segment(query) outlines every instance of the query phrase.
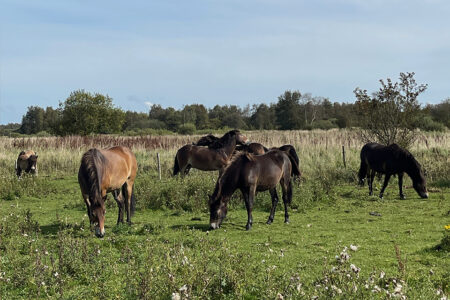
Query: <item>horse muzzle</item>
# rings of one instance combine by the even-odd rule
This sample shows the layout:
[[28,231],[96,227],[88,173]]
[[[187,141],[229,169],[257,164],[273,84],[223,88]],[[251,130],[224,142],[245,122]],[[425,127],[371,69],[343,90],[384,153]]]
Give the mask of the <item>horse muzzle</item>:
[[220,228],[220,226],[217,222],[213,222],[211,223],[210,224],[210,229],[213,230]]
[[99,229],[101,228],[97,226],[96,228],[95,226],[95,235],[99,238],[103,238],[105,234],[105,229],[103,228],[104,229]]
[[427,191],[426,193],[422,193],[420,194],[421,198],[425,199],[429,198],[429,194]]

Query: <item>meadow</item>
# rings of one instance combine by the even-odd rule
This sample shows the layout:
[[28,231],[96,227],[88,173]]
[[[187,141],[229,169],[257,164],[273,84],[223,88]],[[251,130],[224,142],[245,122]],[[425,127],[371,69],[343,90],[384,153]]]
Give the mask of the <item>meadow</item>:
[[[219,230],[209,231],[208,194],[212,194],[218,173],[193,170],[187,178],[171,177],[176,150],[183,145],[197,140],[201,136],[183,136],[179,135],[128,137],[117,136],[0,138],[0,292],[0,299],[42,298],[77,299],[267,299],[381,298],[440,299],[450,294],[450,229],[443,228],[450,222],[450,133],[422,133],[410,150],[425,169],[430,199],[421,199],[412,188],[411,180],[407,176],[404,183],[406,200],[399,200],[396,178],[392,178],[383,199],[368,195],[368,187],[358,187],[356,177],[359,166],[359,153],[363,144],[353,130],[277,131],[243,132],[251,140],[269,146],[294,145],[298,152],[302,174],[301,182],[295,184],[293,201],[290,210],[290,224],[284,224],[281,203],[272,225],[265,225],[271,205],[269,193],[258,193],[255,203],[253,230],[245,231],[246,213],[241,196],[237,193],[233,196],[227,218]],[[132,226],[116,224],[118,208],[110,195],[107,200],[106,235],[103,239],[96,238],[91,230],[77,180],[77,176],[81,155],[91,147],[106,147],[119,144],[130,147],[136,154],[139,166],[135,189],[137,204]],[[18,181],[14,174],[14,161],[22,149],[32,149],[38,152],[38,177],[26,176]],[[159,180],[156,159],[159,152],[163,179]],[[383,181],[376,180],[376,195]],[[345,150],[345,167],[342,154],[343,145]]]

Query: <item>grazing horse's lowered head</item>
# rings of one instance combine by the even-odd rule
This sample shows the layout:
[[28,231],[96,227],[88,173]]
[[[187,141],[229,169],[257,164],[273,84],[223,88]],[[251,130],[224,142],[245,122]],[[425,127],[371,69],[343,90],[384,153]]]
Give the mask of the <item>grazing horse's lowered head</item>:
[[23,171],[27,172],[25,173],[37,174],[37,162],[38,156],[36,152],[32,150],[28,150],[26,151],[21,151],[15,163],[15,168],[17,176],[20,177],[22,172]]

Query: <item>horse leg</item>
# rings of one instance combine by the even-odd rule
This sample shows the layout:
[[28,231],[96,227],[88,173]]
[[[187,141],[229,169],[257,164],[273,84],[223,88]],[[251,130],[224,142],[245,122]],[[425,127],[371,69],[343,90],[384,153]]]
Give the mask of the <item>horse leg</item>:
[[124,203],[122,195],[120,189],[112,191],[113,195],[113,196],[118,206],[118,217],[117,224],[125,222],[123,220]]
[[375,176],[375,172],[376,171],[372,170],[371,169],[368,182],[369,188],[369,196],[372,196],[373,194],[373,183]]
[[187,165],[186,166],[184,172],[181,174],[188,175],[189,172],[191,168],[191,165],[189,164]]
[[123,189],[123,193],[125,205],[125,207],[127,215],[127,222],[130,226],[132,224],[131,221],[131,204],[132,190],[133,184],[128,182],[126,182],[122,188]]
[[398,173],[398,177],[399,191],[400,197],[402,200],[405,199],[405,195],[403,193],[403,177],[404,173],[403,172],[399,172],[401,173]]
[[246,197],[245,201],[248,215],[248,220],[246,226],[246,230],[250,230],[252,226],[252,211],[254,198],[256,191],[256,185],[252,186],[250,186],[246,196],[244,193],[244,197]]
[[18,178],[20,179],[21,177],[22,169],[18,166],[17,170],[17,174],[16,172]]
[[269,190],[272,200],[272,206],[270,214],[268,219],[266,223],[269,224],[270,224],[273,222],[276,208],[277,205],[279,200],[278,195],[276,189],[277,188],[274,188]]
[[386,173],[385,178],[382,189],[381,189],[379,197],[382,199],[383,197],[384,192],[386,187],[387,187],[391,174],[387,174]]
[[292,199],[292,184],[290,178],[289,179],[282,179],[281,183],[282,191],[282,195],[285,211],[285,223],[289,223],[289,219],[288,208],[289,203],[291,203]]

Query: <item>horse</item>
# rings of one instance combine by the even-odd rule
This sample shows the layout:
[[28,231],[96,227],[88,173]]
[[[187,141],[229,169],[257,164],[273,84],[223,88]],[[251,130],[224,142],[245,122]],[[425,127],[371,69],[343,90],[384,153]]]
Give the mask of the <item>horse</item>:
[[17,177],[20,178],[23,170],[26,173],[30,173],[36,175],[37,175],[38,171],[37,166],[37,162],[38,156],[36,152],[32,150],[29,150],[25,151],[21,151],[16,161],[15,162],[15,169]]
[[240,145],[236,147],[236,150],[242,152],[242,151],[257,155],[261,155],[270,150],[261,144],[253,142],[253,143],[246,144],[244,145]]
[[421,198],[428,198],[428,193],[426,187],[426,183],[423,171],[421,166],[410,152],[400,147],[396,144],[393,144],[386,146],[376,143],[368,143],[363,146],[360,154],[361,162],[358,176],[360,185],[364,185],[364,179],[368,177],[369,195],[373,195],[373,181],[376,173],[385,174],[384,182],[379,197],[383,199],[383,194],[391,176],[396,174],[398,175],[399,193],[401,199],[405,199],[402,188],[403,188],[403,176],[405,172],[409,175],[413,182],[413,186],[414,188]]
[[194,168],[205,171],[219,170],[220,174],[229,162],[230,158],[234,151],[237,144],[245,144],[249,140],[238,130],[233,130],[228,132],[223,136],[210,143],[207,148],[200,146],[188,144],[179,149],[175,157],[173,172],[173,177],[180,173],[183,175],[187,175],[191,167]]
[[214,192],[209,198],[210,220],[210,228],[215,229],[219,228],[227,213],[227,204],[233,193],[239,188],[242,193],[246,206],[248,218],[245,230],[250,230],[252,226],[252,212],[255,195],[257,191],[262,191],[269,190],[272,200],[272,207],[266,224],[270,224],[274,221],[275,210],[279,200],[276,190],[277,183],[280,183],[282,190],[282,198],[284,203],[285,213],[285,223],[289,223],[288,206],[291,202],[292,198],[292,190],[291,175],[292,169],[296,175],[300,176],[300,171],[297,165],[291,156],[282,151],[274,149],[262,155],[255,155],[247,153],[242,153],[236,156],[217,181]]
[[94,148],[89,150],[83,154],[78,174],[78,180],[83,198],[87,207],[87,211],[91,224],[95,224],[95,232],[96,236],[102,238],[105,234],[104,224],[105,220],[105,202],[107,193],[112,192],[113,196],[117,203],[119,210],[117,224],[123,223],[123,213],[126,209],[127,219],[127,223],[131,225],[131,217],[134,213],[136,200],[134,196],[134,182],[136,177],[137,167],[136,157],[128,147],[116,146],[105,149],[98,149]]
[[219,140],[220,138],[213,135],[214,134],[209,134],[207,135],[202,137],[195,143],[193,143],[193,145],[202,146],[208,146]]

